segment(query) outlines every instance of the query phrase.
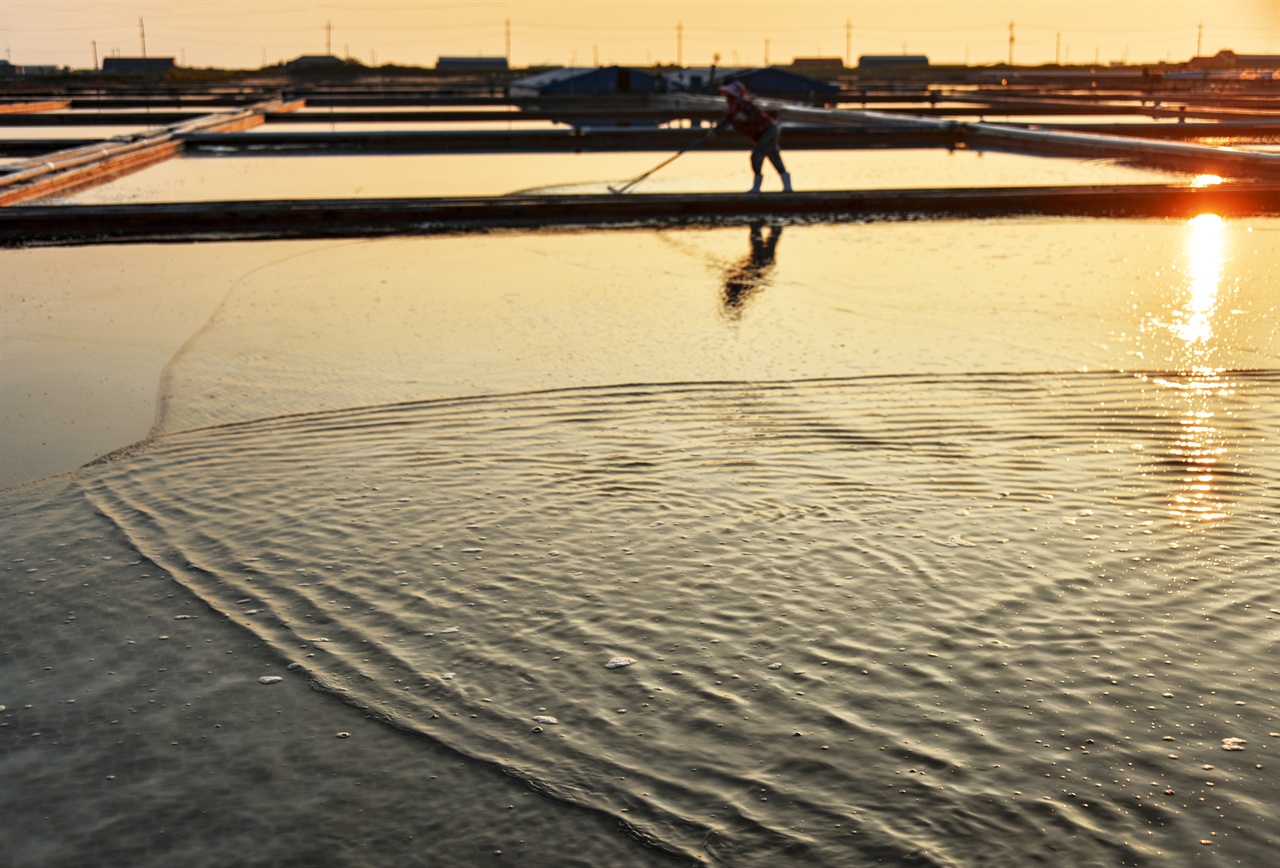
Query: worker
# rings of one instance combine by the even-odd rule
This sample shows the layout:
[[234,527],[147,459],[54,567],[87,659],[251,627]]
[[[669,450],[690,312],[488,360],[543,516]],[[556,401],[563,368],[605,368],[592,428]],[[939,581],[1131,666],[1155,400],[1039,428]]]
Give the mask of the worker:
[[781,177],[784,192],[792,192],[791,179],[784,166],[779,148],[780,129],[777,123],[751,100],[745,87],[741,82],[735,81],[718,88],[718,92],[725,97],[728,105],[725,117],[713,130],[713,134],[731,126],[755,142],[751,154],[751,163],[754,174],[754,183],[750,192],[759,194],[763,180],[762,167],[766,158],[770,161]]

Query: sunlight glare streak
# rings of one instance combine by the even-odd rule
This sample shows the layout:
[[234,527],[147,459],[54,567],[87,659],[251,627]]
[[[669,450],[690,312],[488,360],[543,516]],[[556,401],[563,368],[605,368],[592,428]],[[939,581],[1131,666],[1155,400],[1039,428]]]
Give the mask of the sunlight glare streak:
[[1223,178],[1217,175],[1209,174],[1201,174],[1194,177],[1191,182],[1191,186],[1198,188],[1202,188],[1210,186],[1218,185],[1223,183]]
[[1227,451],[1221,433],[1214,424],[1216,399],[1232,391],[1221,368],[1211,363],[1214,347],[1214,320],[1226,256],[1226,223],[1219,215],[1202,213],[1188,222],[1187,249],[1187,294],[1184,304],[1170,330],[1186,344],[1181,373],[1186,377],[1178,387],[1186,401],[1170,456],[1181,468],[1181,486],[1172,494],[1171,515],[1179,524],[1189,527],[1226,518],[1229,514],[1222,492],[1215,483],[1219,462]]
[[[1225,246],[1225,221],[1215,214],[1202,214],[1189,221],[1188,256],[1189,296],[1182,312],[1181,321],[1172,326],[1176,335],[1189,345],[1205,345],[1213,335],[1213,317],[1223,269]],[[1198,363],[1208,348],[1188,346]]]

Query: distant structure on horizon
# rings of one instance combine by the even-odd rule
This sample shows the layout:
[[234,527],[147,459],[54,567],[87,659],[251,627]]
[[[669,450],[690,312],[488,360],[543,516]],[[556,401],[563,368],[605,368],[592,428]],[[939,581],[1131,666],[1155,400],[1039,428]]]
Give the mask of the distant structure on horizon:
[[1200,56],[1191,58],[1185,65],[1187,69],[1280,69],[1280,55],[1239,55],[1229,49],[1225,49],[1212,56]]
[[890,69],[928,67],[930,63],[927,55],[904,55],[861,55],[858,60],[858,68],[872,70],[886,70]]
[[437,61],[436,69],[446,71],[506,71],[509,67],[507,57],[475,57],[453,56],[440,56]]
[[547,71],[512,82],[509,86],[509,96],[517,98],[544,96],[574,95],[639,94],[680,92],[714,94],[717,87],[732,81],[741,81],[751,93],[781,98],[816,99],[836,95],[839,87],[825,81],[796,74],[780,68],[698,67],[678,70],[659,75],[619,66],[592,68],[565,67]]
[[340,57],[328,55],[302,55],[284,64],[284,68],[293,71],[321,71],[345,68],[345,63]]
[[649,94],[659,91],[660,79],[654,75],[624,67],[612,66],[595,68],[566,67],[547,71],[511,82],[508,88],[508,95],[515,98],[546,96],[623,94]]
[[669,90],[715,93],[716,88],[734,81],[740,82],[753,94],[778,98],[817,99],[838,94],[840,87],[824,80],[795,73],[779,67],[693,67],[668,73],[663,76]]
[[800,73],[808,73],[817,75],[843,72],[845,68],[844,59],[839,57],[794,57],[790,66],[793,71]]
[[171,57],[108,57],[103,60],[102,72],[106,74],[157,77],[163,77],[167,72],[175,67],[175,60]]

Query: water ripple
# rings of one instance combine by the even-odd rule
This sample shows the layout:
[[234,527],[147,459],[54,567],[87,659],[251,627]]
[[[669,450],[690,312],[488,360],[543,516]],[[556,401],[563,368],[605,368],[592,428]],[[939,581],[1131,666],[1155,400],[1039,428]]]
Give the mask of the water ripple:
[[[735,865],[1000,864],[1072,860],[1118,864],[1191,849],[1222,831],[1246,854],[1266,852],[1265,784],[1254,755],[1213,751],[1227,736],[1266,746],[1276,679],[1243,672],[1238,660],[1274,661],[1277,456],[1278,372],[1237,372],[1216,405],[1166,385],[1170,378],[1113,374],[939,376],[597,388],[360,408],[178,432],[80,472],[79,485],[151,561],[302,669],[315,684],[376,717],[502,767],[558,800],[609,812],[654,846]],[[1186,420],[1212,418],[1213,476],[1188,478]],[[1232,805],[1230,829],[1199,801],[1208,755],[1223,772],[1214,803]],[[1213,507],[1193,514],[1184,499]]]

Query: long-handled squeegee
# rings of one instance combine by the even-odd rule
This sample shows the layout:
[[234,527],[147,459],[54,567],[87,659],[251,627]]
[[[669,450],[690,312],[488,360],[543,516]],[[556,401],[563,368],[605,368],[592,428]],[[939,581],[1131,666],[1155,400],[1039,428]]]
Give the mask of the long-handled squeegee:
[[672,156],[643,174],[618,187],[608,186],[607,189],[613,194],[623,194],[685,153],[702,145],[715,135],[717,129],[713,129],[693,143],[678,151]]

